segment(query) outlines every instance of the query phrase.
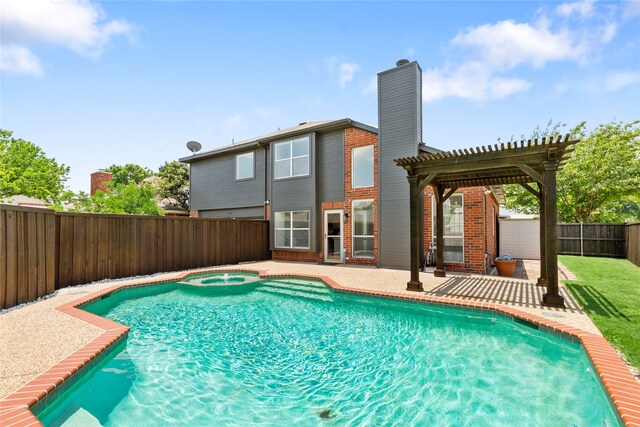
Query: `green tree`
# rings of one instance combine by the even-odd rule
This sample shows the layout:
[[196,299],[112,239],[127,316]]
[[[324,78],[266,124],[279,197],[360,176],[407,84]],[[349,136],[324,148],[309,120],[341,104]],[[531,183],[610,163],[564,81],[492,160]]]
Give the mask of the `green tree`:
[[185,211],[189,210],[189,169],[187,165],[178,161],[167,162],[159,168],[158,175],[159,179],[156,186],[157,195],[162,199],[173,199]]
[[115,186],[121,184],[126,186],[131,183],[139,184],[146,178],[150,177],[154,174],[150,169],[134,164],[128,163],[124,165],[112,165],[105,169],[108,172],[112,174],[112,181]]
[[85,192],[80,193],[76,196],[71,210],[81,212],[120,214],[164,215],[164,211],[159,207],[155,199],[155,193],[152,185],[148,184],[140,184],[130,183],[126,185],[108,183],[108,192],[103,192],[99,190],[92,196],[88,196]]
[[23,195],[38,198],[50,202],[58,200],[64,190],[64,185],[68,178],[70,168],[63,164],[58,164],[54,158],[47,157],[40,147],[26,140],[13,138],[13,132],[6,130],[0,129],[0,199],[16,195]]
[[[629,123],[615,122],[600,125],[590,133],[586,131],[584,122],[573,129],[572,136],[580,141],[564,167],[557,174],[558,199],[558,220],[564,222],[621,222],[631,220],[638,220],[638,199],[640,195],[640,120]],[[504,186],[507,200],[506,209],[527,213],[538,213],[538,201],[525,190],[518,186]]]

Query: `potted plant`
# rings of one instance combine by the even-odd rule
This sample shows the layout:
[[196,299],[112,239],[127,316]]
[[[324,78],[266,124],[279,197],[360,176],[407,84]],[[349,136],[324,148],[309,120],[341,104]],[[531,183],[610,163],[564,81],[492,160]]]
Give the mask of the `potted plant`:
[[516,261],[513,257],[508,254],[504,254],[494,260],[494,263],[500,276],[505,276],[509,277],[513,275],[516,265]]

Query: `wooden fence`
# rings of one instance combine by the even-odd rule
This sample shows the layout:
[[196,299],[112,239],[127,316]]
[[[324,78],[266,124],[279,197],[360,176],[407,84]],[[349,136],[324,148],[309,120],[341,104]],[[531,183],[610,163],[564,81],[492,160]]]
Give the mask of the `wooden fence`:
[[627,243],[625,224],[620,224],[587,223],[579,224],[558,224],[557,228],[558,236],[558,254],[591,256],[614,257],[624,258],[627,252],[625,247]]
[[640,266],[640,222],[636,222],[632,223],[626,223],[626,235],[627,259],[636,265]]
[[5,308],[33,300],[67,286],[108,278],[117,278],[215,265],[234,264],[239,262],[270,259],[268,221],[187,218],[65,213],[56,213],[50,210],[0,205],[0,307]]

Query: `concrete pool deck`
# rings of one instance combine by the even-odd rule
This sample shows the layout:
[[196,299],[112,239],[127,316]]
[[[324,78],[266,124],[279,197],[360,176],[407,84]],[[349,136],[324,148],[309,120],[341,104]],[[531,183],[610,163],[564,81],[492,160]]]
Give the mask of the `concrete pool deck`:
[[[584,312],[562,286],[561,291],[567,301],[568,309],[542,308],[539,303],[543,289],[525,280],[451,273],[445,278],[437,278],[428,272],[419,274],[426,291],[422,293],[405,291],[409,273],[405,271],[371,268],[322,265],[303,263],[264,261],[217,268],[215,270],[258,270],[264,275],[283,275],[322,276],[329,285],[335,289],[352,293],[368,293],[377,295],[483,308],[517,316],[548,328],[566,332],[582,341],[625,422],[640,425],[640,401],[639,384],[628,371],[622,374],[620,365],[627,369]],[[0,314],[0,335],[4,344],[0,347],[0,399],[9,397],[0,403],[0,419],[10,414],[12,420],[20,421],[31,401],[24,400],[31,391],[43,384],[43,372],[60,372],[89,353],[99,351],[127,331],[113,326],[114,322],[88,315],[73,307],[77,300],[124,286],[135,286],[143,283],[173,280],[187,274],[183,272],[162,274],[126,280],[118,280],[68,288],[60,291],[54,297]],[[616,399],[623,403],[624,413]],[[40,392],[38,399],[49,392]],[[25,418],[25,424],[34,420]]]

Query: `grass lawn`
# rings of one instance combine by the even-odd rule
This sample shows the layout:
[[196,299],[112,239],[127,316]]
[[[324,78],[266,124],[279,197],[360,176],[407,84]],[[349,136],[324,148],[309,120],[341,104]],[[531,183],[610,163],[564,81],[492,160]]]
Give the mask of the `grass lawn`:
[[626,259],[620,259],[568,256],[559,256],[559,260],[578,277],[577,281],[564,281],[567,286],[608,341],[616,348],[624,353],[631,365],[640,369],[640,268]]

